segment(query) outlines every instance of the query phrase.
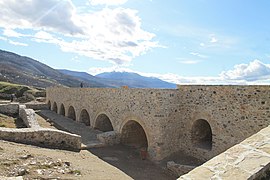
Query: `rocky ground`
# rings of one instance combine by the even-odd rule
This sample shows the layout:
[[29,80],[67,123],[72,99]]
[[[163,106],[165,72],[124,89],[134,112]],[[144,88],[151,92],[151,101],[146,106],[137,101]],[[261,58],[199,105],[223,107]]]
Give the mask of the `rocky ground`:
[[23,180],[42,179],[132,179],[121,171],[105,162],[89,152],[90,151],[82,151],[79,153],[75,152],[51,149],[42,148],[10,142],[0,140],[0,176],[8,177],[23,176]]

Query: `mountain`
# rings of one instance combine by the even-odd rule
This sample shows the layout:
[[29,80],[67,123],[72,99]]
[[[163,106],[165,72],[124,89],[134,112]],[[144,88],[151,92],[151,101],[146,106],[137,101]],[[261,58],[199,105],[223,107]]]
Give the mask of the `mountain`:
[[25,85],[36,87],[40,87],[44,88],[52,86],[56,86],[79,87],[82,82],[85,87],[108,87],[115,88],[123,86],[127,86],[131,88],[176,88],[176,84],[169,83],[156,78],[145,77],[135,73],[123,72],[116,72],[104,73],[94,76],[84,72],[80,72],[65,70],[57,70],[50,67],[36,60],[10,52],[6,51],[0,50],[0,81],[8,82]]
[[157,78],[151,77],[145,77],[140,75],[136,73],[126,72],[105,72],[107,73],[102,73],[95,76],[107,80],[111,85],[120,86],[127,86],[131,88],[153,88],[170,89],[174,89],[176,88],[176,84],[171,83],[161,80]]
[[64,74],[75,77],[78,79],[80,79],[82,81],[87,82],[91,84],[95,83],[95,86],[93,87],[116,87],[118,86],[113,86],[105,80],[102,79],[89,74],[85,72],[80,72],[68,70],[63,69],[59,69],[57,70]]
[[[17,54],[10,52],[0,50],[0,81],[10,82],[20,84],[37,87],[44,87],[42,88],[53,86],[59,86],[59,85],[71,87],[79,87],[82,80],[72,76],[66,75],[46,65],[28,57],[21,56]],[[92,82],[82,82],[88,86],[95,86],[97,82]]]

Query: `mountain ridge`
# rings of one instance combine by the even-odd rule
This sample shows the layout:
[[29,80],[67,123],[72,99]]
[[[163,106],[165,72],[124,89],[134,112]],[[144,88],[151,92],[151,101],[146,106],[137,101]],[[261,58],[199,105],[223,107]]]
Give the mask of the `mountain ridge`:
[[107,88],[118,88],[122,86],[127,86],[131,88],[151,88],[172,89],[177,88],[175,84],[160,80],[160,79],[152,77],[145,77],[140,75],[136,73],[128,72],[112,72],[102,73],[95,76],[88,74],[90,73],[74,71],[62,69],[58,70],[51,67],[34,59],[11,52],[0,50],[0,81],[8,82],[31,86],[36,87],[40,87],[44,88],[54,86],[80,87],[80,84],[83,83],[84,87]]

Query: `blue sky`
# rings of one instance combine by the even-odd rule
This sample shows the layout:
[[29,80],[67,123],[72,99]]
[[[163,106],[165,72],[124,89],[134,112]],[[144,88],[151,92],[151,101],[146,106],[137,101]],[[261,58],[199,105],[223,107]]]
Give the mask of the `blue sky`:
[[21,0],[0,0],[0,49],[7,50],[36,59],[54,68],[75,70],[87,72],[94,75],[98,73],[109,71],[127,71],[134,72],[147,76],[152,76],[180,84],[270,84],[270,1],[266,0],[219,0],[173,0],[167,1],[159,0]]

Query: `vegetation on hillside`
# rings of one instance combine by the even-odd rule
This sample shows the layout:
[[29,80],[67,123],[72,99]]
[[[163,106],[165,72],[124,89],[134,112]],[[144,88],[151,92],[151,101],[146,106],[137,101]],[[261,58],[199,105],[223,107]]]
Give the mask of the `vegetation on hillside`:
[[35,100],[35,97],[45,97],[45,90],[43,89],[39,89],[23,85],[10,83],[6,82],[1,82],[0,80],[0,99],[10,100],[11,99],[11,95],[14,94],[19,102],[26,102],[30,101]]

